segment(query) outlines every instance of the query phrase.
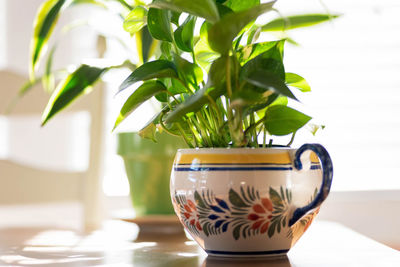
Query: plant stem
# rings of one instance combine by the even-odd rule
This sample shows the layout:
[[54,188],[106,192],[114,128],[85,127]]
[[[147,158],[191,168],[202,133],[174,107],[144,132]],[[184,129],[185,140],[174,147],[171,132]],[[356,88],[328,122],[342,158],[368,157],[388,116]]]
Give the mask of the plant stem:
[[193,135],[193,137],[195,144],[196,147],[199,147],[198,138],[200,139],[202,139],[198,137],[199,134],[196,128],[191,121],[191,119],[189,118],[187,118],[187,122],[189,126],[189,128],[191,131]]
[[[252,138],[251,137],[253,145],[255,147],[259,146],[258,145],[258,141],[257,140],[258,134],[257,136],[257,131],[256,127],[254,127],[251,134]],[[255,123],[254,113],[251,113],[250,116],[250,123],[253,124]]]
[[184,81],[183,82],[180,78],[176,79],[189,91],[193,94],[195,93],[191,90],[192,89],[188,87]]
[[180,124],[178,122],[177,124],[178,130],[180,131],[181,135],[182,136],[186,143],[190,148],[194,148],[190,141],[187,139],[186,135],[183,130]]
[[264,118],[263,118],[259,120],[255,123],[250,125],[245,131],[245,135],[249,134],[247,133],[251,131],[252,131],[264,121]]
[[200,140],[204,142],[205,142],[205,146],[209,147],[211,145],[208,142],[207,135],[204,131],[202,127],[197,120],[193,116],[192,122],[194,125],[196,129],[200,136]]
[[167,90],[166,89],[166,93],[173,98],[176,102],[176,103],[180,103],[176,97],[175,99],[175,97],[172,93]]
[[293,142],[297,131],[295,132],[293,132],[292,136],[288,144],[287,145],[289,148],[291,146]]
[[266,146],[266,130],[264,125],[263,130],[263,148],[267,147]]
[[179,135],[174,133],[168,130],[162,121],[160,117],[160,122],[159,122],[164,131],[165,131],[169,134],[173,136],[181,136]]
[[226,82],[228,98],[231,99],[232,95],[231,81],[231,77],[230,62],[230,58],[229,54],[228,54],[226,62]]
[[207,142],[212,145],[213,143],[208,132],[213,130],[211,126],[204,117],[205,116],[200,112],[205,110],[200,110],[196,115],[198,116],[200,123],[201,124],[202,124],[201,130],[204,131],[205,135],[207,139]]
[[268,147],[272,147],[273,140],[271,138],[269,141]]
[[[216,128],[217,132],[219,132],[219,126],[221,125],[222,121],[221,115],[218,109],[218,107],[216,103],[212,97],[207,94],[207,97],[210,103],[211,103],[210,107],[210,111],[214,111],[213,112],[216,116],[217,123]],[[211,117],[213,117],[212,115]]]
[[192,55],[193,63],[196,64],[197,64],[195,56],[195,53],[193,49],[192,51]]

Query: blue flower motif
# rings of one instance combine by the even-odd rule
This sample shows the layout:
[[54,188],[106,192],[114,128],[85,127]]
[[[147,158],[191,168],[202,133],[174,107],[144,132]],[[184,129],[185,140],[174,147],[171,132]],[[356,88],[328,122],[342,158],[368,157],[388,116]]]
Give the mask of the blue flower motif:
[[213,205],[210,205],[210,208],[216,212],[223,213],[224,213],[224,211],[218,207]]
[[222,225],[221,224],[225,222],[225,220],[218,220],[217,222],[216,220],[215,227],[218,228]]
[[219,218],[219,216],[212,214],[208,216],[209,219],[214,220],[218,218]]
[[219,205],[220,206],[225,209],[230,210],[229,207],[225,201],[221,199],[217,198],[215,198],[217,202]]

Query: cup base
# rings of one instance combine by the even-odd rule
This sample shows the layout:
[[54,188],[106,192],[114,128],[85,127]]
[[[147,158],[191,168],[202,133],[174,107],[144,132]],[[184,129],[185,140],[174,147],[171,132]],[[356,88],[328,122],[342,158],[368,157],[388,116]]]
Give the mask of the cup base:
[[260,258],[274,258],[285,257],[287,253],[290,250],[284,250],[264,251],[227,251],[211,250],[207,250],[206,248],[205,252],[210,256],[213,257],[217,257],[242,258],[250,257],[253,258],[255,257]]

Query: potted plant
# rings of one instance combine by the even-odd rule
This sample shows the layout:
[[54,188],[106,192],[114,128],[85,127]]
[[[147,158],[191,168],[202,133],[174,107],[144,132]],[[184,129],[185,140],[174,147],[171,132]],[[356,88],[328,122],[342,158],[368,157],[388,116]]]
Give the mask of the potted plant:
[[[156,0],[147,5],[135,0],[136,6],[119,0],[130,12],[126,15],[125,28],[134,35],[146,25],[152,37],[157,40],[159,49],[155,59],[138,66],[121,84],[119,92],[139,82],[140,86],[131,94],[123,106],[115,123],[115,128],[140,105],[153,97],[163,104],[163,108],[139,131],[142,137],[154,139],[157,131],[182,137],[189,149],[178,150],[171,176],[171,196],[175,210],[182,223],[193,237],[209,254],[228,256],[270,255],[285,254],[305,230],[328,194],[332,179],[332,163],[326,150],[319,144],[306,144],[297,149],[289,148],[296,133],[311,120],[309,116],[290,107],[291,102],[298,100],[293,90],[306,93],[311,88],[300,75],[284,72],[283,55],[285,41],[293,41],[287,37],[271,41],[258,41],[263,32],[279,31],[280,37],[287,30],[328,20],[337,16],[313,14],[280,18],[258,25],[257,20],[262,14],[273,11],[274,2],[228,0],[224,1],[204,0]],[[84,92],[88,85],[92,85],[108,68],[82,65],[55,89],[43,115],[43,124]],[[56,14],[66,1],[47,1],[50,6],[46,14]],[[278,147],[273,141],[273,137],[291,135],[290,143]],[[45,30],[44,39],[52,32]],[[78,81],[71,87],[70,79]]]
[[122,132],[117,134],[117,153],[123,158],[126,172],[130,188],[132,205],[135,212],[135,218],[126,218],[126,220],[134,222],[142,226],[147,221],[161,225],[165,222],[176,222],[175,217],[168,216],[174,214],[173,206],[170,200],[169,187],[169,179],[174,158],[177,149],[185,147],[183,140],[165,133],[156,133],[157,143],[152,140],[141,138],[138,133],[132,132]]

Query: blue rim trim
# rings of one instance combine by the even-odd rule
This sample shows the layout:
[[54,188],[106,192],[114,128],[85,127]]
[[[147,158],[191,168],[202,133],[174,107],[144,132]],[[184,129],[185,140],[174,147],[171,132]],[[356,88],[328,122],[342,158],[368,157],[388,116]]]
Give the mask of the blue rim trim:
[[[294,169],[291,167],[174,167],[174,171],[180,172],[184,172],[193,171],[193,172],[200,171],[290,171]],[[309,168],[312,170],[316,170],[321,169],[321,165],[314,165]]]
[[207,254],[226,255],[240,255],[244,256],[261,255],[284,254],[283,253],[287,254],[286,253],[290,250],[288,249],[286,249],[284,250],[263,251],[227,251],[209,250],[205,250]]

